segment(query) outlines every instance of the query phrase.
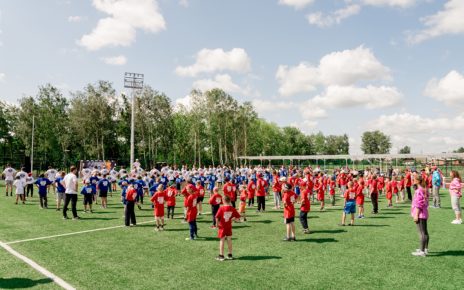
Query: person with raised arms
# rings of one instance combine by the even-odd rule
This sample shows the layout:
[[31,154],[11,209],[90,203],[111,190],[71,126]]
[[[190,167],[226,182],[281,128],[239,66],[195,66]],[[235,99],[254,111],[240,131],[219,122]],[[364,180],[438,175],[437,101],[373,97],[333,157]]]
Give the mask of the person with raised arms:
[[53,169],[50,165],[45,173],[45,175],[48,180],[52,182],[51,185],[51,187],[53,188],[53,192],[55,195],[56,191],[56,189],[55,182],[57,173],[58,174],[57,170]]

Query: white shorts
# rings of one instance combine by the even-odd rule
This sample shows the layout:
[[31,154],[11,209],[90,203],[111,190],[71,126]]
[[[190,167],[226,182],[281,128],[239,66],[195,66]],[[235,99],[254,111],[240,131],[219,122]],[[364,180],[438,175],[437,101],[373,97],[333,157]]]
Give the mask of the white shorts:
[[452,208],[455,212],[456,213],[460,213],[461,211],[460,201],[461,197],[457,197],[459,196],[453,194],[452,196],[451,194],[451,202]]
[[13,185],[13,180],[5,180],[5,184],[8,185]]

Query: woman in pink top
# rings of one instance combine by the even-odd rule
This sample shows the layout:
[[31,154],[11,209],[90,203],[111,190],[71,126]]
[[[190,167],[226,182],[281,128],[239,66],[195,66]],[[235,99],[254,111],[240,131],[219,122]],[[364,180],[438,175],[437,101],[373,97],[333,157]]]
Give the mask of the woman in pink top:
[[420,240],[420,248],[413,252],[412,255],[425,257],[428,252],[429,235],[427,230],[428,208],[428,195],[426,189],[426,181],[419,175],[415,175],[413,182],[416,189],[412,200],[411,209],[411,214],[419,232]]
[[455,213],[456,219],[450,223],[454,224],[462,224],[462,217],[461,213],[460,200],[462,195],[461,190],[462,187],[461,182],[461,178],[458,172],[454,170],[452,170],[450,174],[450,176],[452,180],[449,186],[449,190],[450,194],[452,207]]

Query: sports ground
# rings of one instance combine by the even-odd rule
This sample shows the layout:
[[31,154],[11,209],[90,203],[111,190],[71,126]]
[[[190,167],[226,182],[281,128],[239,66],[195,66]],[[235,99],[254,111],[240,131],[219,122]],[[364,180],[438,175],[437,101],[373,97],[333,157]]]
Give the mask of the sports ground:
[[[464,264],[464,227],[450,224],[453,217],[447,192],[442,192],[443,209],[430,209],[429,227],[430,237],[430,254],[425,258],[410,255],[418,246],[417,232],[409,214],[410,204],[400,204],[388,209],[384,198],[380,199],[380,213],[376,216],[370,215],[371,207],[366,199],[366,219],[356,220],[355,227],[339,226],[342,211],[340,198],[336,207],[320,212],[317,205],[313,203],[309,217],[311,235],[300,234],[301,228],[297,222],[297,242],[282,242],[285,232],[281,211],[269,209],[266,213],[256,214],[253,209],[248,209],[248,219],[246,223],[234,224],[233,241],[235,260],[220,262],[214,259],[218,253],[218,241],[215,230],[210,229],[211,215],[203,215],[198,217],[199,239],[194,241],[186,241],[189,226],[181,223],[182,201],[178,200],[176,211],[177,218],[168,221],[164,232],[154,232],[152,211],[146,203],[143,210],[136,210],[138,227],[123,228],[123,208],[119,201],[119,192],[109,199],[109,208],[104,210],[97,207],[93,214],[78,213],[83,218],[77,221],[61,219],[61,214],[54,209],[54,202],[50,201],[49,209],[40,210],[36,196],[25,205],[15,205],[13,198],[4,196],[4,188],[0,186],[0,241],[78,289],[314,289],[460,289],[464,283],[462,268]],[[58,285],[2,248],[0,252],[0,289],[34,288],[39,289],[60,289]],[[270,198],[267,202],[268,209],[273,206]],[[210,212],[209,206],[205,206],[206,212]],[[80,202],[77,209],[83,209]]]

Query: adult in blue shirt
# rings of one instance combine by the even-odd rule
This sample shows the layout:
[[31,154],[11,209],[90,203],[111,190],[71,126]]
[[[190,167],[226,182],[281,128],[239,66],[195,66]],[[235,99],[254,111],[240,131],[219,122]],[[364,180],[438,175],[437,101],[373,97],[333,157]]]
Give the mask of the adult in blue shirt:
[[38,188],[38,190],[40,201],[40,207],[41,209],[46,208],[48,208],[47,197],[48,186],[53,183],[50,180],[44,177],[44,174],[41,174],[37,180],[35,182]]
[[136,202],[139,209],[142,209],[140,204],[143,204],[143,200],[144,194],[143,190],[146,185],[147,184],[143,181],[142,176],[139,175],[136,181],[134,181],[133,185],[137,192]]

